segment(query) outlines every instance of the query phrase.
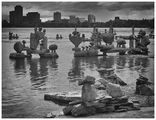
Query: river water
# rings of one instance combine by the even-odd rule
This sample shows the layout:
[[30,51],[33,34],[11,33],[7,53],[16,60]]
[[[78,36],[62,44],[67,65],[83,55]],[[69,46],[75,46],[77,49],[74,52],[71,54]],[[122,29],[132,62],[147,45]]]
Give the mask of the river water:
[[[62,106],[56,104],[52,102],[46,101],[44,99],[44,94],[51,92],[64,92],[81,90],[81,87],[77,85],[76,78],[83,78],[83,76],[89,75],[94,76],[97,80],[101,77],[97,71],[98,68],[114,68],[117,75],[124,81],[129,85],[123,87],[128,96],[134,96],[135,86],[136,79],[139,77],[139,74],[142,74],[148,78],[152,82],[154,82],[154,59],[141,56],[119,56],[115,54],[111,54],[106,57],[75,58],[73,57],[73,53],[72,48],[75,46],[69,41],[68,36],[75,28],[46,28],[47,33],[46,34],[48,38],[48,44],[57,44],[58,48],[57,52],[60,58],[56,59],[40,59],[38,55],[34,55],[31,59],[17,60],[13,60],[9,59],[9,54],[14,51],[13,46],[16,41],[26,40],[26,45],[29,46],[29,37],[31,32],[33,32],[33,28],[3,28],[2,31],[2,117],[17,118],[37,118],[44,117],[48,113],[52,111],[56,111],[61,110]],[[131,35],[131,28],[115,28],[117,35]],[[85,34],[88,38],[91,36],[92,28],[79,28],[78,31]],[[8,32],[13,32],[19,35],[19,40],[8,40]],[[152,38],[149,47],[150,54],[154,54],[154,41]],[[57,33],[63,36],[63,40],[56,40],[55,37]],[[136,29],[134,34],[137,34],[140,29]],[[99,31],[104,32],[104,28],[100,28]],[[79,46],[83,46],[88,43],[83,43]],[[145,29],[148,35],[149,31],[150,30]]]

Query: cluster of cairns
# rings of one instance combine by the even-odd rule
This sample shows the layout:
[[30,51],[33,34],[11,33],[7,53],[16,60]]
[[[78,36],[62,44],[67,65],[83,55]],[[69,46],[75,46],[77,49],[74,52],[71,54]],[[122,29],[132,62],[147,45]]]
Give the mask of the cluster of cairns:
[[137,37],[135,37],[135,48],[131,48],[128,52],[128,54],[139,54],[148,55],[148,50],[147,46],[150,44],[150,40],[149,39],[146,35],[146,32],[144,30],[140,30]]
[[108,95],[99,97],[97,97],[97,94],[95,89],[93,86],[95,82],[95,78],[90,76],[86,76],[85,79],[79,81],[78,84],[82,86],[82,88],[81,99],[79,100],[73,101],[68,104],[63,110],[64,115],[70,115],[74,117],[78,117],[85,116],[93,115],[99,113],[119,112],[122,112],[132,110],[139,110],[140,108],[140,106],[139,101],[133,100],[135,101],[130,101],[127,96],[126,97],[120,87],[120,85],[111,83],[103,79],[100,80],[102,84],[106,87],[106,90]]
[[125,48],[126,41],[123,39],[121,38],[117,40],[117,48]]
[[57,34],[56,37],[57,40],[60,39],[64,38],[62,36],[62,35]]
[[84,46],[86,47],[83,46],[80,48],[75,49],[76,53],[75,51],[74,56],[79,57],[83,57],[96,56],[98,55],[98,52],[97,47],[93,46],[95,45],[91,43],[90,44],[89,46]]
[[[22,42],[16,42],[14,45],[14,51],[15,49],[16,53],[10,53],[9,57],[13,59],[23,58],[27,57],[31,57],[31,55],[29,54],[25,55],[25,54],[21,52],[24,51],[28,49],[29,48],[25,46],[26,42],[24,39]],[[28,53],[28,52],[27,51],[27,53]]]
[[16,39],[20,38],[19,37],[18,35],[11,32],[9,32],[9,40]]
[[[16,53],[10,53],[10,56],[8,57],[15,59],[28,57],[32,57],[32,54],[36,54],[36,53],[40,55],[41,58],[56,58],[58,57],[58,53],[57,55],[56,51],[58,47],[57,45],[53,44],[49,46],[49,50],[47,47],[47,37],[45,36],[46,32],[45,28],[42,32],[42,28],[40,27],[37,31],[37,28],[34,29],[34,33],[31,33],[30,36],[30,47],[27,47],[25,46],[26,42],[24,39],[22,42],[16,42],[14,45],[14,51],[15,49]],[[37,50],[37,48],[40,44],[40,50]],[[27,54],[26,55],[21,51],[26,51]]]

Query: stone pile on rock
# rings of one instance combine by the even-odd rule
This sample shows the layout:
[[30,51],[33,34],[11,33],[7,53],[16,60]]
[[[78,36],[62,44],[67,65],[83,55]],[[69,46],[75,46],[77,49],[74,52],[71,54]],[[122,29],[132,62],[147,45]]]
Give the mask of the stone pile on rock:
[[140,95],[153,96],[154,94],[154,90],[153,90],[151,85],[152,83],[147,80],[149,79],[141,75],[139,75],[139,77],[136,82],[136,89],[135,93]]
[[[12,59],[21,59],[26,57],[29,57],[28,55],[25,55],[24,53],[22,53],[23,50],[25,50],[25,43],[22,44],[21,42],[17,42],[14,44],[14,49],[16,52],[13,53],[10,53],[9,57]],[[31,56],[30,57],[31,57]]]
[[49,48],[50,52],[46,52],[42,54],[40,54],[40,57],[43,58],[58,58],[59,57],[56,51],[58,47],[57,45],[53,44],[49,46]]
[[120,85],[110,83],[106,81],[105,82],[104,84],[106,85],[106,90],[109,95],[110,96],[107,96],[97,97],[97,95],[93,86],[92,86],[95,82],[95,78],[90,76],[88,76],[83,80],[79,81],[78,85],[83,85],[82,88],[82,95],[81,100],[77,100],[69,103],[69,105],[64,108],[63,111],[64,115],[70,115],[74,117],[78,117],[83,116],[93,115],[97,113],[101,113],[116,112],[122,112],[130,110],[138,110],[140,109],[139,102],[137,101],[129,101],[127,96],[124,96],[119,86]]

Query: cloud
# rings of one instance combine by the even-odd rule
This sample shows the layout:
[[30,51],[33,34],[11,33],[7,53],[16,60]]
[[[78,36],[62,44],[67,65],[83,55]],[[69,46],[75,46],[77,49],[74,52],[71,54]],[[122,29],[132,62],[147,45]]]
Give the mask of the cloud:
[[9,11],[14,10],[14,6],[19,5],[23,6],[24,15],[28,12],[35,11],[39,12],[42,18],[45,17],[52,17],[54,11],[60,11],[62,14],[62,16],[76,15],[81,17],[87,17],[88,14],[94,14],[99,21],[108,19],[116,17],[114,16],[116,15],[125,17],[125,16],[129,15],[134,14],[136,15],[131,15],[137,18],[137,14],[139,17],[153,16],[154,18],[154,2],[2,2],[2,15],[6,17],[6,15],[8,15]]

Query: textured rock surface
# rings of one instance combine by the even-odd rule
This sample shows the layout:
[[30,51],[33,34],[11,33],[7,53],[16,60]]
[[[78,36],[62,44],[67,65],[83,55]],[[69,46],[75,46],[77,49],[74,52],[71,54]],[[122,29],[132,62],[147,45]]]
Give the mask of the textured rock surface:
[[17,53],[21,53],[23,49],[23,46],[21,42],[16,42],[14,45],[14,49]]

